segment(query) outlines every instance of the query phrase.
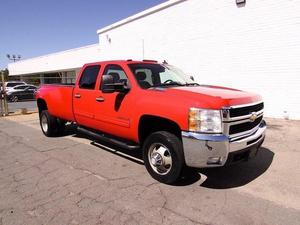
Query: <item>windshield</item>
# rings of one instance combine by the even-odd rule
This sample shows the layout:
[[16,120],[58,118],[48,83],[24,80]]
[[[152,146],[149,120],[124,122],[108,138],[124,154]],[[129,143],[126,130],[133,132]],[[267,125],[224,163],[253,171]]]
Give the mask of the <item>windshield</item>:
[[140,63],[138,64],[130,64],[129,66],[135,77],[138,83],[143,89],[147,89],[153,87],[160,87],[177,86],[198,85],[190,78],[186,75],[179,69],[173,66],[164,64],[146,64]]

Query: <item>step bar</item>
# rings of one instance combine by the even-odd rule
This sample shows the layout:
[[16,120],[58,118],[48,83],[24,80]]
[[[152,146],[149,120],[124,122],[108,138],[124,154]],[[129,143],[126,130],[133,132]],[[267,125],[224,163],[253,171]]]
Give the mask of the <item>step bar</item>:
[[116,139],[110,136],[106,135],[105,134],[96,132],[89,129],[87,129],[83,127],[78,127],[77,129],[78,131],[96,139],[97,140],[99,140],[110,143],[119,147],[122,148],[130,150],[135,150],[140,149],[140,146],[133,143],[129,143],[118,139]]

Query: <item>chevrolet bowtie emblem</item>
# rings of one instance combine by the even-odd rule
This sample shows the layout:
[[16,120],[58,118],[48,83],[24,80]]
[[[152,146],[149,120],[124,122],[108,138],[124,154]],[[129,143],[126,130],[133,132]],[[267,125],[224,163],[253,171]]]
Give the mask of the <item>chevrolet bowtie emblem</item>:
[[257,113],[256,112],[252,112],[250,118],[249,118],[251,122],[254,122],[257,118]]

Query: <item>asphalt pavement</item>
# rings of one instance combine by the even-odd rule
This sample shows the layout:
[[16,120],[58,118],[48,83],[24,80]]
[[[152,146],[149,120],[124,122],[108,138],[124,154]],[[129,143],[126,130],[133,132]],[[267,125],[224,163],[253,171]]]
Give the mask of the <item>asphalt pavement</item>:
[[13,102],[9,102],[8,105],[9,112],[12,113],[19,111],[23,108],[25,108],[29,111],[37,111],[37,105],[35,100],[31,100],[33,101],[27,101]]
[[70,126],[63,137],[55,138],[48,138],[43,135],[39,127],[37,114],[0,118],[0,225],[33,225],[50,224],[66,225],[78,224],[82,225],[107,224],[171,224],[186,225],[191,224],[224,225],[228,224],[235,225],[251,224],[264,225],[295,225],[300,223],[300,140],[299,136],[300,126],[300,121],[292,121],[268,119],[268,130],[265,143],[255,159],[247,162],[224,168],[195,170],[190,170],[187,176],[175,185],[167,185],[159,183],[151,178],[146,171],[140,157],[140,152],[127,152],[123,150],[97,144],[83,136],[76,133],[74,127]]

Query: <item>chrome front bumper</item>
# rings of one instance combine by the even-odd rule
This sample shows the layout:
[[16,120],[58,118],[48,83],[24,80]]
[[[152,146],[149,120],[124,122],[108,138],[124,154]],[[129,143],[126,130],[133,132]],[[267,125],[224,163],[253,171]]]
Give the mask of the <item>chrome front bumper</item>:
[[265,137],[266,125],[264,121],[263,121],[255,132],[245,137],[241,138],[230,139],[230,137],[222,134],[204,134],[189,132],[182,131],[182,138],[184,151],[185,161],[187,166],[199,168],[212,167],[216,167],[223,166],[226,162],[228,158],[229,154],[233,153],[238,152],[245,149],[249,149],[249,152],[252,148],[256,151],[259,146],[263,143]]

